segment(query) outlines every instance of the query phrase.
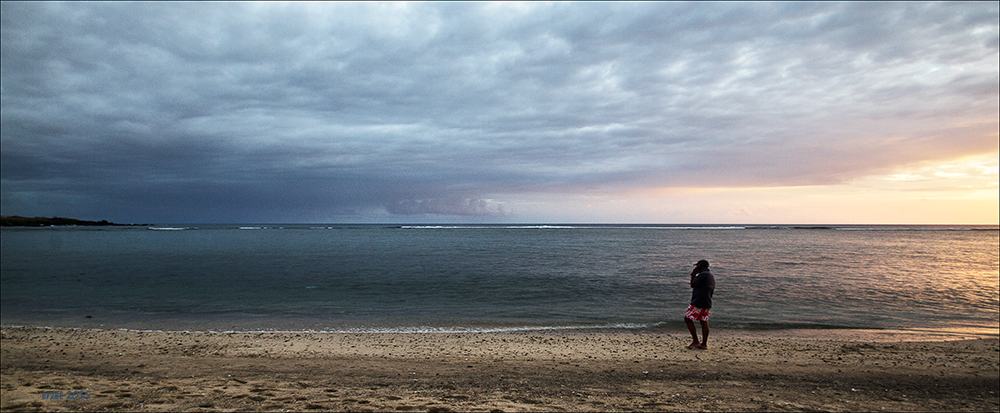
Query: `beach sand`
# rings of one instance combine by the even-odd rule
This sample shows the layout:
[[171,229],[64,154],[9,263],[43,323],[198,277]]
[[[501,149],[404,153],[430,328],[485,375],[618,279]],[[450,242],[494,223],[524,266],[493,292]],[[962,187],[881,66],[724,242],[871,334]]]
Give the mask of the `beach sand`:
[[[411,333],[403,334],[138,332],[134,331],[19,328],[3,328],[1,373],[2,411],[338,411],[956,411],[999,411],[1000,343],[996,338],[944,341],[885,341],[797,338],[724,332],[710,342],[710,350],[687,350],[687,332],[569,331],[499,333]],[[66,399],[74,395],[87,396],[84,400]],[[48,398],[62,391],[62,400]]]

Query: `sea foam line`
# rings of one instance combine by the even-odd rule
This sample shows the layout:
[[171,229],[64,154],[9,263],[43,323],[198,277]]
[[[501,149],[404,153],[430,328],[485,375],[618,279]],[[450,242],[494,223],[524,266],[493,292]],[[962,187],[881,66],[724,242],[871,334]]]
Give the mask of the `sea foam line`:
[[149,333],[180,333],[203,334],[256,334],[260,333],[273,334],[458,334],[503,333],[541,331],[590,330],[613,329],[621,329],[625,330],[650,328],[666,324],[660,321],[659,323],[641,324],[625,323],[602,325],[570,326],[529,326],[507,327],[486,327],[482,328],[466,327],[435,327],[425,326],[415,327],[357,328],[322,330],[311,329],[293,330],[259,329],[237,330],[215,330],[211,329],[201,330],[140,329],[128,328],[93,328],[14,325],[2,325],[0,328],[29,328],[51,330],[90,331],[115,331]]

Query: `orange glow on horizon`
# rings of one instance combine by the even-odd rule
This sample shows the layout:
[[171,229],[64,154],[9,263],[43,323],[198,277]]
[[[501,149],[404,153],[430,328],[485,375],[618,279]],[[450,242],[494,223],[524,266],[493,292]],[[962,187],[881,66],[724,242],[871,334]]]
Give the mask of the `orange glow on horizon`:
[[523,199],[514,202],[522,216],[543,215],[549,210],[570,214],[566,221],[585,222],[757,224],[911,224],[1000,225],[1000,188],[998,184],[1000,152],[944,162],[923,162],[899,168],[884,175],[864,177],[846,184],[813,186],[722,188],[651,188],[584,196],[568,196],[557,205],[549,201]]

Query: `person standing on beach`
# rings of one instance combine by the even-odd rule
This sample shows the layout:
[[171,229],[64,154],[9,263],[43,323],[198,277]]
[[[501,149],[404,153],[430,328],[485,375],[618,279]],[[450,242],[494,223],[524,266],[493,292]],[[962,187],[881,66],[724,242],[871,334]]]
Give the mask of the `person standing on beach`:
[[[694,341],[686,348],[693,349],[707,349],[707,342],[709,335],[709,311],[712,306],[712,298],[714,294],[715,284],[715,280],[713,275],[709,268],[709,262],[703,259],[697,262],[691,274],[690,286],[692,287],[692,297],[688,308],[685,314],[685,321]],[[702,336],[701,341],[699,341],[697,329],[693,321],[699,321],[701,326]]]

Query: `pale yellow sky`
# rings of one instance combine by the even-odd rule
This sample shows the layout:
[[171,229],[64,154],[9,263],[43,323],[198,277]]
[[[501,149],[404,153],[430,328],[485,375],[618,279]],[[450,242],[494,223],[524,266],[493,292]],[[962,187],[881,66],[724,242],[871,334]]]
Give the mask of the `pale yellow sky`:
[[942,162],[921,162],[898,168],[887,174],[867,177],[848,183],[835,185],[760,188],[669,188],[614,194],[571,195],[555,203],[547,196],[517,198],[514,221],[549,222],[557,217],[562,222],[590,222],[599,218],[605,222],[632,223],[815,224],[997,224],[1000,219],[1000,152]]

